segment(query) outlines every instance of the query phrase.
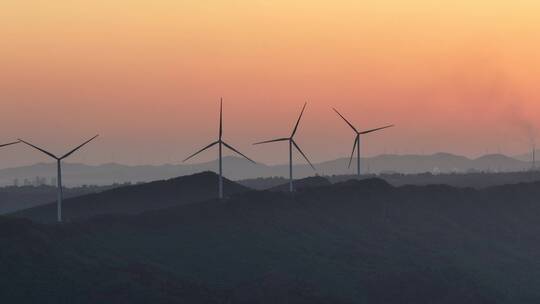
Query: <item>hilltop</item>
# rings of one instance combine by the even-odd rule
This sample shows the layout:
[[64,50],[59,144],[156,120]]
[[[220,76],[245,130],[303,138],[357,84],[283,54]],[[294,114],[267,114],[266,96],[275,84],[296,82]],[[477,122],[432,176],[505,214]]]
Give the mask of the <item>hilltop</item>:
[[[67,199],[63,203],[63,218],[67,221],[80,220],[103,214],[137,214],[145,211],[165,208],[177,205],[188,204],[194,202],[207,200],[216,197],[218,176],[210,171],[166,180],[135,185],[119,187],[113,189]],[[27,218],[44,223],[56,221],[57,205],[55,201],[47,204],[15,212],[13,216]],[[229,195],[249,191],[249,189],[224,178],[224,194]]]

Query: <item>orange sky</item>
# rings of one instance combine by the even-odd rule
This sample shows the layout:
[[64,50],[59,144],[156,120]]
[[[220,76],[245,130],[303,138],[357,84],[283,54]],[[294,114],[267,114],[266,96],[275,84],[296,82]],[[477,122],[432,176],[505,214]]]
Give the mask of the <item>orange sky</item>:
[[[528,148],[528,129],[532,134],[540,124],[540,94],[537,83],[540,75],[539,1],[464,0],[296,1],[173,1],[93,0],[20,1],[4,0],[0,3],[0,142],[21,136],[60,153],[97,132],[103,137],[70,160],[91,163],[118,162],[130,164],[177,163],[196,148],[209,142],[217,135],[218,102],[221,95],[225,101],[225,135],[233,144],[256,160],[269,163],[286,162],[286,145],[250,146],[254,141],[288,134],[304,101],[309,102],[304,121],[298,134],[298,141],[315,162],[348,155],[354,136],[329,108],[335,106],[362,129],[393,122],[399,127],[364,138],[363,154],[368,156],[385,152],[424,153],[444,151],[474,156],[487,152],[522,153]],[[21,146],[0,151],[0,167],[28,164],[47,159]],[[201,160],[214,159],[215,153],[209,152]]]

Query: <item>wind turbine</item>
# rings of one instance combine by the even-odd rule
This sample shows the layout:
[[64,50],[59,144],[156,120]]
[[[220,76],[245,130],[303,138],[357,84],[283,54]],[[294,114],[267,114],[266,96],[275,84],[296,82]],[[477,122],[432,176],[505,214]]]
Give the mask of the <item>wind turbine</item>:
[[270,140],[254,143],[256,145],[274,142],[287,141],[289,142],[289,188],[290,192],[293,192],[293,162],[292,158],[293,150],[293,145],[298,151],[305,159],[314,171],[316,171],[315,167],[312,164],[307,157],[294,140],[294,136],[297,130],[301,119],[307,104],[307,101],[304,105],[296,123],[292,132],[289,137],[281,138]]
[[536,145],[535,141],[533,141],[532,146],[532,170],[535,171],[536,171]]
[[223,199],[223,168],[222,159],[223,145],[227,148],[240,155],[249,161],[255,164],[255,162],[224,141],[222,140],[223,134],[223,119],[222,102],[222,98],[220,101],[220,114],[219,129],[219,133],[218,140],[210,144],[191,155],[182,161],[184,162],[188,160],[202,152],[214,146],[215,145],[219,145],[219,179],[218,183],[219,191],[219,199]]
[[361,174],[361,169],[360,164],[361,160],[360,153],[361,155],[360,148],[360,135],[362,135],[374,132],[395,126],[393,125],[389,125],[377,128],[364,131],[359,131],[340,113],[334,108],[332,109],[349,125],[356,134],[356,136],[353,144],[353,148],[349,161],[348,167],[350,168],[354,154],[354,153],[356,149],[357,155],[357,174],[359,178]]
[[54,154],[49,152],[26,141],[19,139],[20,141],[33,148],[55,159],[57,163],[57,218],[58,222],[62,222],[62,202],[63,198],[62,179],[61,161],[68,157],[81,148],[99,136],[95,134],[95,136],[88,140],[83,143],[67,153],[60,157],[59,157]]
[[0,144],[0,148],[16,144],[20,143],[21,142],[19,139],[19,141],[7,143],[5,144]]

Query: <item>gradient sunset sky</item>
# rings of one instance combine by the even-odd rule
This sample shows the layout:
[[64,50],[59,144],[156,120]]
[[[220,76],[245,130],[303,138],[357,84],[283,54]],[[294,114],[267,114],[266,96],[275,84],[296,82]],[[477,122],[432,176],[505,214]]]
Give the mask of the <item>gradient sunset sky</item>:
[[[296,140],[315,163],[350,154],[354,135],[330,108],[336,107],[362,130],[394,122],[397,128],[364,137],[362,150],[365,156],[383,153],[430,153],[442,151],[473,156],[500,151],[509,155],[525,153],[540,124],[540,42],[539,1],[460,0],[296,1],[188,1],[78,0],[35,1],[2,0],[0,6],[0,143],[20,137],[61,153],[96,133],[102,137],[68,161],[94,164],[116,162],[128,164],[178,163],[190,153],[217,137],[219,98],[224,97],[225,138],[255,160],[267,163],[287,162],[287,144],[252,146],[252,142],[288,135],[304,101],[309,103]],[[0,167],[8,167],[50,160],[22,145],[0,150]],[[208,151],[199,161],[214,159],[217,153]]]

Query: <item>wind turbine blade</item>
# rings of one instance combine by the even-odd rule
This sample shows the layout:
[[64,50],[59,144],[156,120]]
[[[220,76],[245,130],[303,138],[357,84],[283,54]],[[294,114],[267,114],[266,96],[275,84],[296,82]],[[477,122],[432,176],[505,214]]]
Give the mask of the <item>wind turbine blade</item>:
[[19,139],[19,141],[7,143],[6,144],[2,144],[1,143],[0,148],[3,147],[4,147],[20,143],[21,142]]
[[92,141],[100,135],[95,135],[95,136],[86,141],[69,152],[64,155],[65,156],[60,157],[60,159],[64,159],[68,157],[75,152],[87,144]]
[[359,139],[359,135],[357,135],[353,144],[353,149],[351,153],[349,161],[348,168],[350,168],[354,154],[355,151],[357,146],[357,143]]
[[51,153],[30,143],[21,139],[18,139],[22,142],[29,146],[34,148],[55,159],[58,159],[58,157]]
[[254,143],[253,145],[257,145],[262,144],[269,143],[273,142],[286,141],[290,140],[290,138],[280,138],[276,139],[270,140],[259,142]]
[[293,144],[296,148],[301,154],[312,168],[315,172],[316,170],[316,169],[304,153],[296,143],[293,139],[292,142]]
[[184,162],[190,159],[198,154],[215,145],[219,143],[219,141],[216,141],[212,143],[203,148],[191,155],[182,161]]
[[334,108],[333,109],[347,124],[357,133],[359,133],[355,127],[340,113]]
[[223,122],[222,115],[223,117],[222,112],[223,112],[222,109],[222,99],[221,97],[220,104],[220,118],[219,135],[219,139],[221,139],[223,134]]
[[395,126],[393,125],[389,125],[382,127],[378,128],[365,131],[360,132],[359,134],[365,134],[373,132],[384,129],[389,128]]
[[303,115],[305,109],[307,105],[307,102],[306,102],[303,107],[298,119],[291,135],[291,139],[295,134],[296,132],[301,119]]
[[236,149],[229,145],[225,142],[222,142],[223,144],[224,145],[231,150],[242,156],[251,162],[255,164],[256,162],[251,159],[245,155],[240,152]]

